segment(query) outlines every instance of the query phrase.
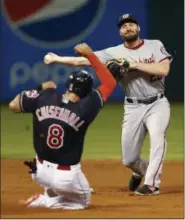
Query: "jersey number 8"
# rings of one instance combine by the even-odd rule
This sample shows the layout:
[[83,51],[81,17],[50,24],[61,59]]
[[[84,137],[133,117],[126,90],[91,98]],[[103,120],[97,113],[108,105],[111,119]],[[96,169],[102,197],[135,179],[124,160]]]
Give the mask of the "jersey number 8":
[[61,126],[56,124],[53,124],[49,126],[47,140],[47,144],[50,148],[54,149],[58,149],[62,147],[63,147],[64,130]]

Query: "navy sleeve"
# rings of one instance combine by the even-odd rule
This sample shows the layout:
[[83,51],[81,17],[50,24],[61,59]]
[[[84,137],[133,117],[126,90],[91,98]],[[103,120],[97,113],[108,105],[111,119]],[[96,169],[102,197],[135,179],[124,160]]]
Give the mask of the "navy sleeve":
[[95,118],[100,110],[103,106],[104,103],[103,98],[98,90],[94,90],[90,95],[80,101],[80,112],[81,116],[87,123],[91,123]]
[[27,91],[23,91],[20,95],[20,107],[22,112],[28,113],[32,113],[36,110],[37,106],[37,103],[39,95],[40,95],[38,91],[36,90],[31,90]]

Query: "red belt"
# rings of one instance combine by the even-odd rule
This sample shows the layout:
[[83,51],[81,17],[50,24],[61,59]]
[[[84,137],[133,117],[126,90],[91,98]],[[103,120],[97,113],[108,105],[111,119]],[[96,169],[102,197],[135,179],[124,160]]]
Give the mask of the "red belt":
[[[67,165],[58,165],[57,168],[59,170],[71,170],[71,167]],[[42,164],[43,164],[44,160],[40,158],[37,158],[38,161]]]

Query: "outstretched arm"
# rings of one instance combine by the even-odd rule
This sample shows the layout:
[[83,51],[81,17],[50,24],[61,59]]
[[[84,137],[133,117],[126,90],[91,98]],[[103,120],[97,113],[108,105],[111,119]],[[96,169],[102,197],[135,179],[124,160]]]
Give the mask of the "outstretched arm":
[[44,56],[44,63],[47,64],[57,63],[69,65],[76,66],[86,66],[91,65],[87,58],[83,57],[77,57],[59,56],[57,54],[53,53],[49,53]]
[[80,55],[81,55],[87,58],[91,64],[95,71],[101,83],[101,84],[98,88],[105,102],[108,98],[112,93],[116,86],[116,81],[112,75],[109,71],[105,66],[105,65],[101,63],[97,56],[94,54],[92,50],[87,44],[83,43],[84,44],[80,44],[75,47],[75,51]]
[[[9,109],[14,112],[22,112],[21,105],[21,96],[19,93],[9,104]],[[45,82],[40,85],[36,88],[34,89],[40,90],[44,90],[50,88],[56,88],[56,84],[55,83],[51,81],[46,81],[48,82]],[[34,95],[33,92],[34,94],[34,90],[33,90],[29,92],[32,92],[32,95]]]

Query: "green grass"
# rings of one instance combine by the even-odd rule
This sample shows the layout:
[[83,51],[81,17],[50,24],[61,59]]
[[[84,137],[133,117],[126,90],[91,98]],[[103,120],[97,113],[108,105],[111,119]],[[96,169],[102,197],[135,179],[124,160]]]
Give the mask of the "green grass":
[[[85,141],[83,159],[121,159],[121,147],[120,142],[122,117],[123,113],[123,104],[108,103],[102,110],[99,114],[97,118],[89,128]],[[8,109],[4,104],[1,108],[1,158],[30,158],[35,155],[32,144],[32,119],[31,115],[27,114],[17,114],[11,113]],[[170,125],[167,132],[168,148],[167,152],[166,159],[171,160],[183,160],[184,138],[183,140],[184,128],[184,113],[183,104],[172,104],[171,109],[171,120]],[[149,140],[148,135],[142,149],[142,155],[147,159],[149,152]]]

